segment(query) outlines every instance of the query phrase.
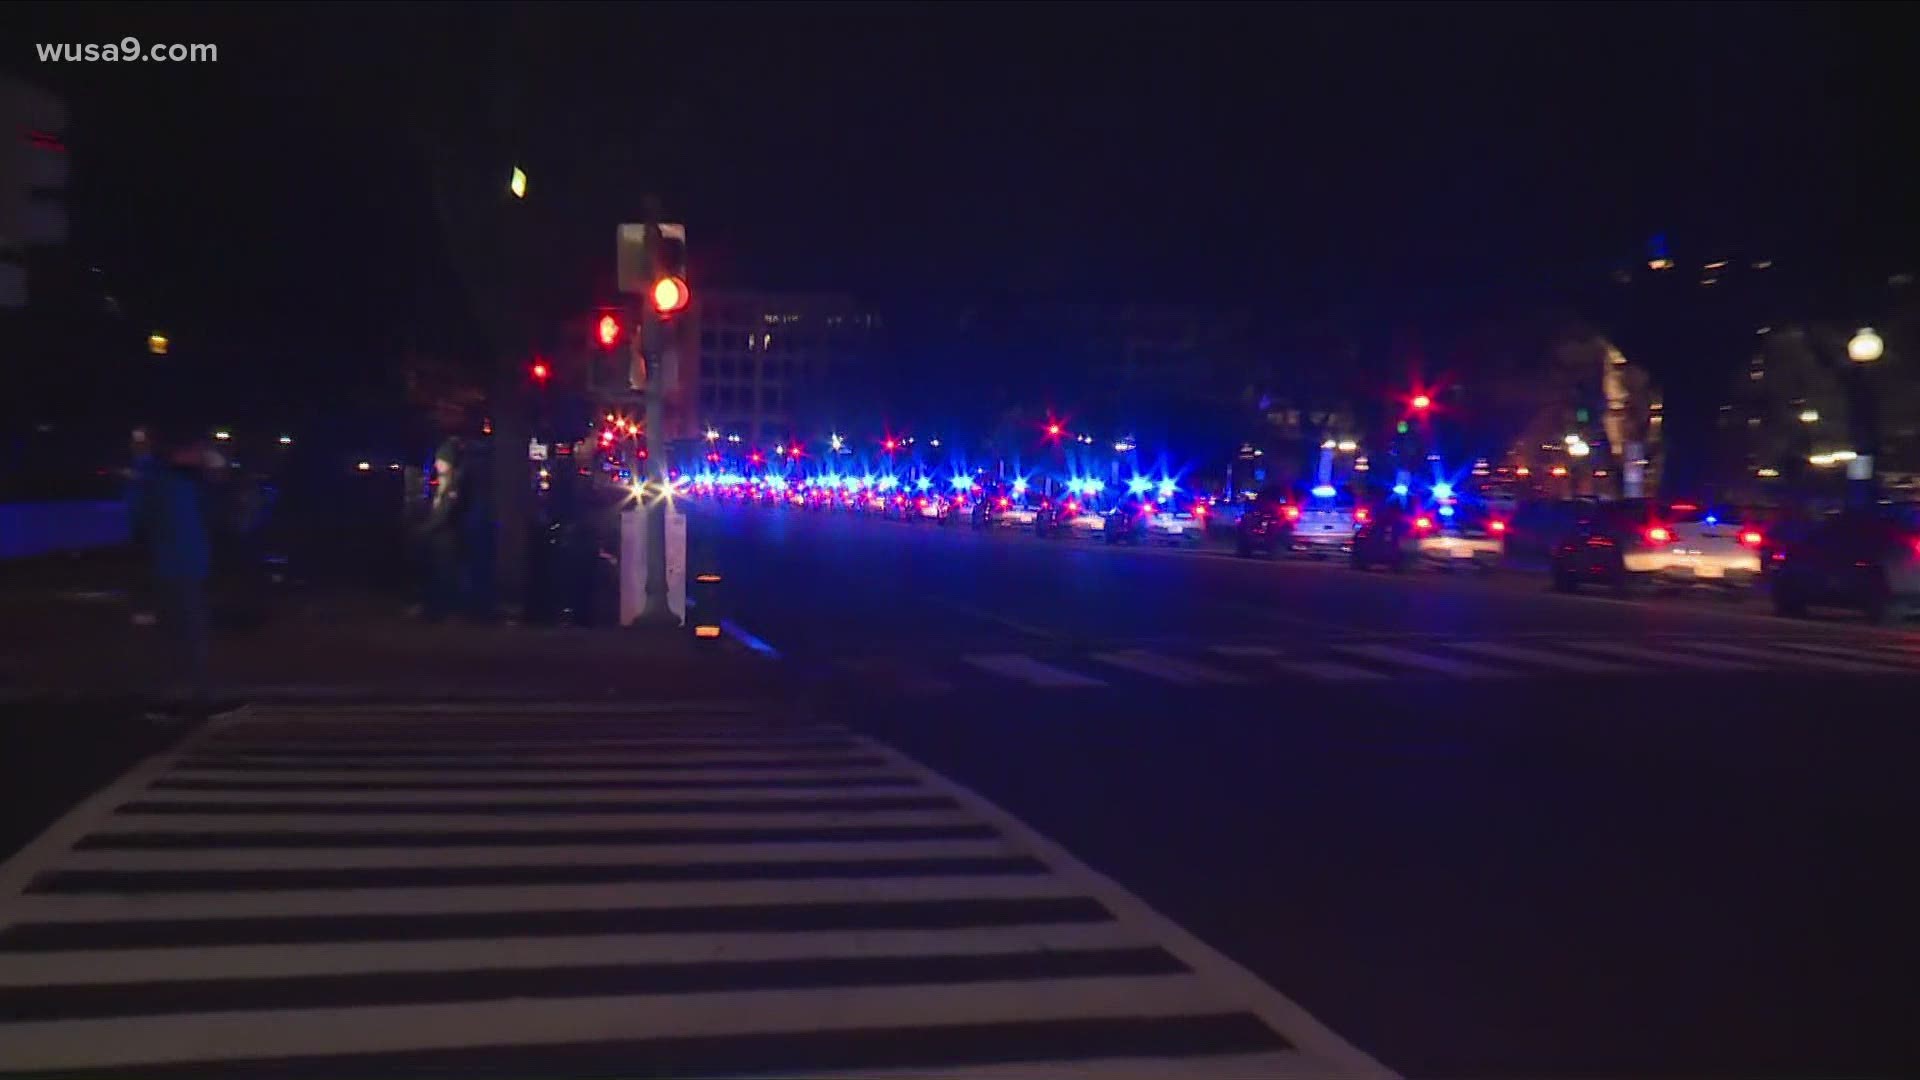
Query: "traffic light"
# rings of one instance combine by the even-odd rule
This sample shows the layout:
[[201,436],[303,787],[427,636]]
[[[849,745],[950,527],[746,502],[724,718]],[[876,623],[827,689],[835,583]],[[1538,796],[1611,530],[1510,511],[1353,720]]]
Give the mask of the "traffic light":
[[690,300],[690,291],[684,278],[671,274],[665,274],[657,279],[653,284],[650,295],[655,310],[663,318],[670,318],[686,308]]
[[602,350],[610,350],[618,344],[622,337],[623,329],[619,315],[613,311],[603,311],[595,323],[595,337]]
[[1431,396],[1423,392],[1414,394],[1411,400],[1412,408],[1417,412],[1424,412],[1431,408],[1432,402]]
[[529,373],[534,382],[544,386],[549,380],[552,374],[551,366],[543,359],[535,359],[530,366]]

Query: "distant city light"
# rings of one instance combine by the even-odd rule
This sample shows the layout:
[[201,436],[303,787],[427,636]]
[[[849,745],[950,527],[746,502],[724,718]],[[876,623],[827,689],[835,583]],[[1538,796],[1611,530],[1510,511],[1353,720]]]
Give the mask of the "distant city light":
[[231,432],[224,429],[213,431],[213,438],[218,441],[230,441],[232,437]]
[[1550,474],[1555,477],[1565,477],[1569,474],[1567,467],[1562,465],[1555,465],[1550,469]]
[[844,440],[842,436],[837,433],[830,434],[830,443],[831,449],[837,452],[844,449]]
[[1763,467],[1755,471],[1757,477],[1764,478],[1777,478],[1780,474],[1778,469],[1770,467]]
[[284,434],[278,437],[278,444],[282,446],[291,446],[293,442],[292,436]]
[[941,440],[936,437],[930,439],[929,444],[932,447],[938,449],[941,445]]
[[1334,450],[1337,446],[1337,442],[1330,438],[1323,441],[1320,448],[1323,450]]
[[364,460],[357,463],[356,466],[357,471],[364,472],[370,471],[372,467],[370,462]]
[[1432,403],[1431,397],[1424,393],[1414,395],[1411,402],[1413,408],[1418,411],[1423,411],[1431,407]]
[[1809,408],[1801,411],[1798,418],[1801,423],[1817,423],[1821,417],[1817,410]]
[[1588,456],[1591,450],[1590,445],[1583,441],[1576,441],[1568,446],[1567,451],[1569,455],[1578,458],[1582,458]]
[[[717,441],[720,437],[720,433],[716,430],[712,428],[708,428],[705,432],[705,438],[710,442]],[[609,413],[608,420],[610,421],[614,418]]]
[[168,336],[157,331],[149,335],[147,342],[149,353],[157,356],[166,355],[170,347],[170,340]]
[[514,197],[524,199],[527,187],[527,175],[520,167],[514,166],[511,171],[509,183],[509,190]]
[[1347,453],[1351,453],[1357,450],[1358,445],[1355,440],[1347,439],[1337,443],[1337,448],[1340,452]]
[[1663,257],[1657,257],[1649,260],[1648,265],[1649,269],[1659,271],[1673,269],[1674,263],[1671,258]]

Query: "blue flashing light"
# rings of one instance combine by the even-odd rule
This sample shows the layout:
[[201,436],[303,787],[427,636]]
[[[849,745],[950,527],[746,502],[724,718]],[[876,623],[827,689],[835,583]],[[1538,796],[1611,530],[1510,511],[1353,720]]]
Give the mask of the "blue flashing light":
[[965,476],[957,475],[950,478],[950,485],[953,490],[958,491],[964,491],[970,489],[973,484],[972,478]]
[[1334,498],[1337,494],[1337,489],[1333,486],[1329,484],[1322,484],[1314,487],[1310,492],[1314,497],[1322,499],[1329,499]]
[[1444,500],[1451,499],[1454,495],[1454,489],[1450,482],[1443,480],[1438,480],[1433,483],[1431,491],[1433,496],[1436,500]]
[[1103,480],[1097,479],[1091,479],[1086,481],[1085,490],[1088,495],[1098,494],[1104,491],[1106,486]]
[[1391,488],[1394,495],[1403,497],[1409,494],[1409,490],[1408,485],[1404,483],[1397,483]]
[[916,479],[915,484],[916,489],[923,492],[929,490],[932,486],[932,480],[928,477],[923,476]]
[[1718,520],[1717,515],[1708,515],[1704,520],[1704,524],[1711,526],[1718,524]]
[[1450,518],[1455,516],[1455,507],[1448,505],[1444,505],[1439,508],[1439,514],[1444,518]]
[[1145,478],[1136,476],[1130,479],[1127,484],[1129,495],[1142,495],[1154,486],[1152,482]]
[[1023,495],[1028,491],[1029,483],[1026,478],[1022,477],[1014,480],[1012,484],[1012,490],[1015,495]]
[[1175,481],[1169,479],[1158,482],[1157,489],[1159,499],[1163,501],[1171,499],[1178,489],[1178,485]]
[[876,486],[883,492],[895,490],[899,484],[898,478],[890,475],[881,477]]
[[776,476],[767,477],[766,485],[769,489],[778,492],[784,492],[788,487],[788,482],[784,477]]

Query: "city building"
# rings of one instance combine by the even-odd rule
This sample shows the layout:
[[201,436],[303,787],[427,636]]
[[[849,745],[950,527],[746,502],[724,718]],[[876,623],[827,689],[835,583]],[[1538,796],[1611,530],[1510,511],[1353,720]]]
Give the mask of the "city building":
[[841,294],[706,290],[696,305],[698,356],[691,387],[699,424],[724,436],[739,435],[746,444],[762,446],[792,438],[813,441],[865,398],[859,384],[876,355],[884,321],[846,295]]

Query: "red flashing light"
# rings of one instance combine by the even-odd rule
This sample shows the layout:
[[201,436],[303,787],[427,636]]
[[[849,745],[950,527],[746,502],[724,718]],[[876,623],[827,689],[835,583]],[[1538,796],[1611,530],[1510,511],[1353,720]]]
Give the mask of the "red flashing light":
[[1203,517],[1209,510],[1207,503],[1200,503],[1196,502],[1192,509],[1192,515],[1196,518]]
[[684,309],[690,300],[690,292],[684,279],[674,276],[666,276],[656,280],[651,291],[651,298],[657,312],[664,316],[670,316]]
[[1507,523],[1500,520],[1494,520],[1489,522],[1489,531],[1495,533],[1503,533],[1507,531]]
[[1056,422],[1054,423],[1049,423],[1047,427],[1048,436],[1057,437],[1062,434],[1062,426]]
[[1673,537],[1670,530],[1662,526],[1653,526],[1646,530],[1646,538],[1650,543],[1661,544],[1670,542]]
[[602,348],[612,348],[618,341],[621,334],[621,327],[618,317],[611,313],[604,313],[598,321],[596,331],[598,341]]
[[1763,534],[1756,530],[1743,530],[1740,535],[1740,542],[1744,545],[1753,547],[1757,547],[1761,545],[1764,539]]
[[1365,508],[1356,508],[1354,512],[1354,519],[1356,523],[1363,524],[1367,523],[1370,519],[1371,515],[1369,510]]
[[530,375],[537,382],[544,383],[551,377],[551,367],[544,360],[535,360],[530,367]]
[[1064,504],[1066,511],[1076,515],[1079,511],[1079,503],[1072,501],[1069,501]]
[[1283,514],[1288,521],[1299,521],[1301,514],[1300,509],[1296,506],[1289,505],[1283,508]]
[[1415,529],[1419,531],[1428,531],[1434,526],[1431,518],[1425,515],[1415,517],[1414,524]]
[[897,449],[898,444],[894,439],[889,437],[883,441],[883,448],[886,452],[891,453]]
[[1412,408],[1417,411],[1425,411],[1432,406],[1432,400],[1429,394],[1423,393],[1417,393],[1412,397],[1411,402]]
[[1003,509],[1010,507],[1011,503],[1010,499],[1004,496],[1003,496],[998,499],[998,506]]
[[930,500],[924,496],[918,499],[917,505],[922,509],[927,508],[930,504]]

